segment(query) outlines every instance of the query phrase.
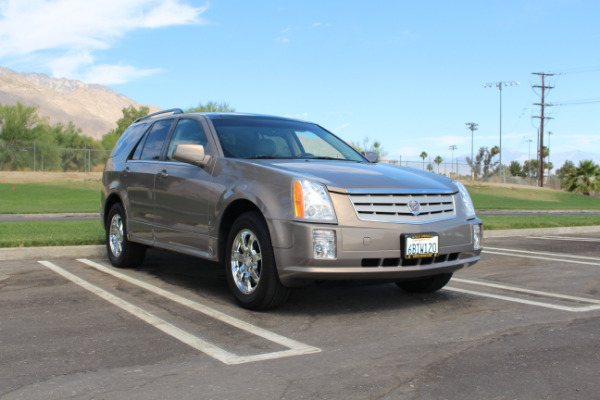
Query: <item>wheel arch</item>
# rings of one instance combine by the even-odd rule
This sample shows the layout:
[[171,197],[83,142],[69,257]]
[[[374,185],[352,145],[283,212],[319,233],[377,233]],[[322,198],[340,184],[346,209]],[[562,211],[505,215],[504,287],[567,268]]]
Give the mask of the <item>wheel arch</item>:
[[231,203],[225,210],[220,220],[218,235],[218,259],[221,263],[225,259],[226,245],[229,232],[235,220],[241,215],[247,212],[256,211],[261,217],[269,229],[269,226],[263,214],[260,210],[258,206],[249,200],[245,199],[238,199]]
[[104,205],[103,214],[104,216],[103,225],[106,231],[107,228],[108,218],[108,214],[111,208],[114,204],[119,203],[123,204],[123,202],[121,198],[115,193],[109,195],[106,200]]

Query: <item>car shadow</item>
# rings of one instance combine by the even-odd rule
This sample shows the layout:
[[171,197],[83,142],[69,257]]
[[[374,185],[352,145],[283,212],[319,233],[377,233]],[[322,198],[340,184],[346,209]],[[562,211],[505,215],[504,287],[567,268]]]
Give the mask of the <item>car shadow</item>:
[[[456,301],[457,295],[446,290],[427,294],[417,294],[404,291],[393,283],[366,281],[328,281],[316,281],[304,287],[294,289],[287,301],[276,309],[264,312],[276,314],[318,314],[322,315],[333,314],[353,314],[359,312],[377,312],[389,310],[401,310],[447,302]],[[144,262],[138,269],[166,283],[189,290],[201,297],[210,299],[216,303],[225,304],[237,307],[236,301],[229,290],[223,265],[194,257],[158,249],[149,249]]]

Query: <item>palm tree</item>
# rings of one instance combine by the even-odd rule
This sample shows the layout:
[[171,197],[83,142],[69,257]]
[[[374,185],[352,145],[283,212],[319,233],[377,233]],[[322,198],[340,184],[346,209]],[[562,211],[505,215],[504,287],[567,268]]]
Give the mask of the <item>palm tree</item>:
[[434,160],[434,163],[436,163],[438,167],[438,171],[437,171],[439,175],[439,167],[440,165],[443,161],[442,157],[438,155]]
[[423,170],[425,169],[425,165],[424,161],[425,159],[428,155],[424,150],[420,155],[420,156],[423,160]]
[[579,192],[589,196],[591,192],[600,191],[600,167],[591,160],[579,161],[579,166],[573,171],[566,176],[565,186],[568,191],[573,192]]

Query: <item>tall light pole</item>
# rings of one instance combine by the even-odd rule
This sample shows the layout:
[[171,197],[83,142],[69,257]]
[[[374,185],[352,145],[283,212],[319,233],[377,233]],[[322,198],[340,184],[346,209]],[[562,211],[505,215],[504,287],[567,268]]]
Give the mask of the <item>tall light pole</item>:
[[533,139],[526,139],[524,136],[524,142],[527,142],[528,144],[528,160],[531,160],[530,152],[530,148],[532,140]]
[[[473,122],[470,122],[465,124],[467,127],[467,129],[471,130],[471,134],[472,138],[471,143],[471,165],[473,165],[474,162],[473,157],[473,135],[475,130],[478,130],[478,124]],[[472,166],[472,177],[473,179],[474,177],[474,170]]]
[[455,149],[457,149],[457,147],[456,145],[453,145],[449,146],[449,149],[452,150],[452,162],[451,160],[452,173],[454,173],[454,159],[453,154]]
[[487,83],[482,86],[485,88],[496,86],[499,90],[499,161],[500,169],[502,172],[503,181],[505,180],[504,174],[504,170],[502,166],[502,86],[515,86],[519,84],[519,82],[513,82],[515,81],[508,82],[504,82],[500,81],[500,82]]

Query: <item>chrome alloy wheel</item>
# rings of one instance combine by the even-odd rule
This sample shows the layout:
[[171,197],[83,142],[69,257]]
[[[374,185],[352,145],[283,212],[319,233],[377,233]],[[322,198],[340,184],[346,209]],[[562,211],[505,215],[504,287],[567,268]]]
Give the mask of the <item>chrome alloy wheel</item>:
[[231,270],[234,281],[238,289],[243,293],[247,295],[252,294],[256,289],[259,283],[260,279],[262,263],[262,256],[260,244],[255,234],[251,231],[247,229],[243,229],[238,233],[233,241],[230,262]]
[[117,258],[121,255],[123,248],[124,235],[123,228],[123,221],[119,213],[115,213],[111,220],[109,234],[109,241],[110,249],[113,255]]

